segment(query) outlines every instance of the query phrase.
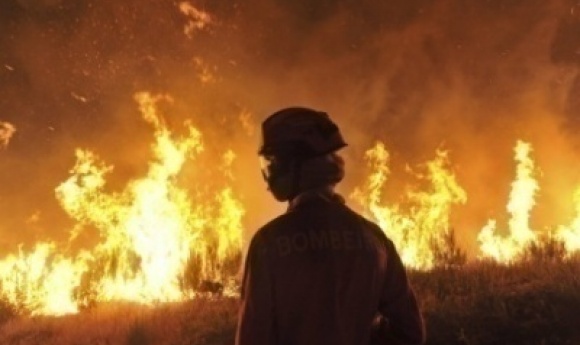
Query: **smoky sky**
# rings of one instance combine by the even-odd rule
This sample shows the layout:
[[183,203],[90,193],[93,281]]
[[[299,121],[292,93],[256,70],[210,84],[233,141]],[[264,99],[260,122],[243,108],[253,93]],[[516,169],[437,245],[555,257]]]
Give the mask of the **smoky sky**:
[[[210,23],[187,34],[184,30],[192,18],[179,10],[180,1],[133,0],[117,1],[35,0],[7,0],[0,2],[0,120],[12,123],[17,129],[8,147],[0,151],[0,230],[8,246],[23,239],[62,236],[67,219],[54,200],[54,188],[68,176],[76,147],[89,147],[114,166],[118,185],[144,172],[151,138],[151,128],[140,119],[132,94],[143,90],[171,95],[175,102],[168,109],[167,123],[178,132],[186,118],[202,130],[210,155],[230,148],[239,153],[236,177],[243,200],[259,205],[272,204],[254,163],[260,122],[271,112],[289,105],[305,105],[325,110],[338,121],[350,145],[344,153],[351,168],[343,190],[347,193],[364,178],[363,153],[377,140],[384,140],[401,175],[406,164],[415,165],[433,157],[436,148],[448,149],[459,181],[468,192],[468,205],[458,211],[457,224],[466,229],[463,238],[466,243],[488,217],[502,216],[513,173],[512,147],[517,139],[532,141],[545,183],[544,204],[537,212],[548,219],[568,214],[567,200],[558,193],[579,182],[576,132],[580,126],[580,5],[577,1],[503,0],[464,1],[460,0],[351,0],[292,1],[284,0],[216,1],[189,0],[188,4],[210,15]],[[248,209],[249,226],[254,226],[271,216]],[[30,223],[34,214],[41,214],[42,226]],[[403,191],[395,184],[388,191],[394,195]]]

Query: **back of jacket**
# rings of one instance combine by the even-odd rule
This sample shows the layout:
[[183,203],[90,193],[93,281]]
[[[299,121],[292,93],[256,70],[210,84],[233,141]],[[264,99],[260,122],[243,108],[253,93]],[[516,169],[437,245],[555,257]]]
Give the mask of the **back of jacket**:
[[252,240],[247,257],[242,290],[242,303],[236,343],[240,345],[327,345],[369,345],[372,320],[379,313],[388,318],[393,338],[404,344],[421,344],[424,340],[423,325],[414,294],[409,286],[405,271],[393,245],[376,225],[364,219],[337,200],[320,197],[311,197],[301,202],[287,213],[271,222],[258,231]]

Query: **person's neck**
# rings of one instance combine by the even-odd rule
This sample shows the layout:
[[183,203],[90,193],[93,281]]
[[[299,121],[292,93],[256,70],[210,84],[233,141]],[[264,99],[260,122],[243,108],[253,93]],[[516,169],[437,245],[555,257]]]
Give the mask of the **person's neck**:
[[288,208],[289,210],[293,209],[306,200],[310,200],[315,198],[319,198],[329,202],[338,201],[344,202],[344,199],[340,196],[334,191],[334,186],[326,186],[321,188],[312,189],[302,192],[292,199],[288,204]]

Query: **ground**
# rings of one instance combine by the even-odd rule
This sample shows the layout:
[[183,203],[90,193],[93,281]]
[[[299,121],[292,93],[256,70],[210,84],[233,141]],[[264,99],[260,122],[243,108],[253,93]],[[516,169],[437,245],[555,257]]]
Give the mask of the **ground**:
[[[427,344],[440,345],[532,344],[575,345],[580,343],[580,259],[561,261],[531,261],[510,266],[481,262],[460,267],[435,269],[428,272],[410,272],[410,279],[418,295],[426,321],[428,336]],[[0,344],[39,345],[96,345],[100,344],[121,345],[210,345],[233,344],[237,319],[238,299],[215,296],[207,296],[186,302],[151,307],[117,303],[108,305],[100,305],[75,315],[60,317],[35,317],[11,316],[7,311],[0,329]]]

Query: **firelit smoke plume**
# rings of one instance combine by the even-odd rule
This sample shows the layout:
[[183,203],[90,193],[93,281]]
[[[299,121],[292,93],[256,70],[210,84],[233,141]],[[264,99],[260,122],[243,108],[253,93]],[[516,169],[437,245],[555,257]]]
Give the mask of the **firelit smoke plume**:
[[[439,1],[429,0],[299,1],[253,0],[236,3],[194,0],[178,2],[143,1],[12,0],[0,3],[0,116],[19,130],[19,140],[0,153],[0,181],[2,188],[0,228],[12,244],[28,239],[58,236],[71,223],[54,200],[54,188],[65,179],[74,163],[74,147],[90,148],[116,167],[111,189],[146,171],[151,139],[135,108],[132,94],[144,90],[171,95],[174,102],[166,125],[176,131],[186,118],[204,133],[209,152],[235,151],[239,156],[233,182],[249,209],[246,219],[249,233],[276,212],[259,176],[255,155],[258,138],[254,128],[269,113],[285,106],[300,104],[325,110],[337,119],[351,145],[345,151],[348,173],[342,189],[346,195],[364,180],[363,155],[378,140],[385,141],[391,153],[392,175],[384,196],[395,201],[407,180],[404,167],[433,159],[438,148],[447,149],[459,183],[467,191],[467,203],[453,210],[451,220],[463,246],[475,252],[476,235],[490,217],[506,221],[505,207],[515,169],[511,151],[518,139],[529,141],[541,172],[541,189],[532,219],[539,228],[573,218],[572,189],[580,181],[579,146],[574,134],[578,128],[580,89],[580,5],[575,1]],[[208,173],[186,172],[183,184],[209,176],[219,160],[207,159]]]

